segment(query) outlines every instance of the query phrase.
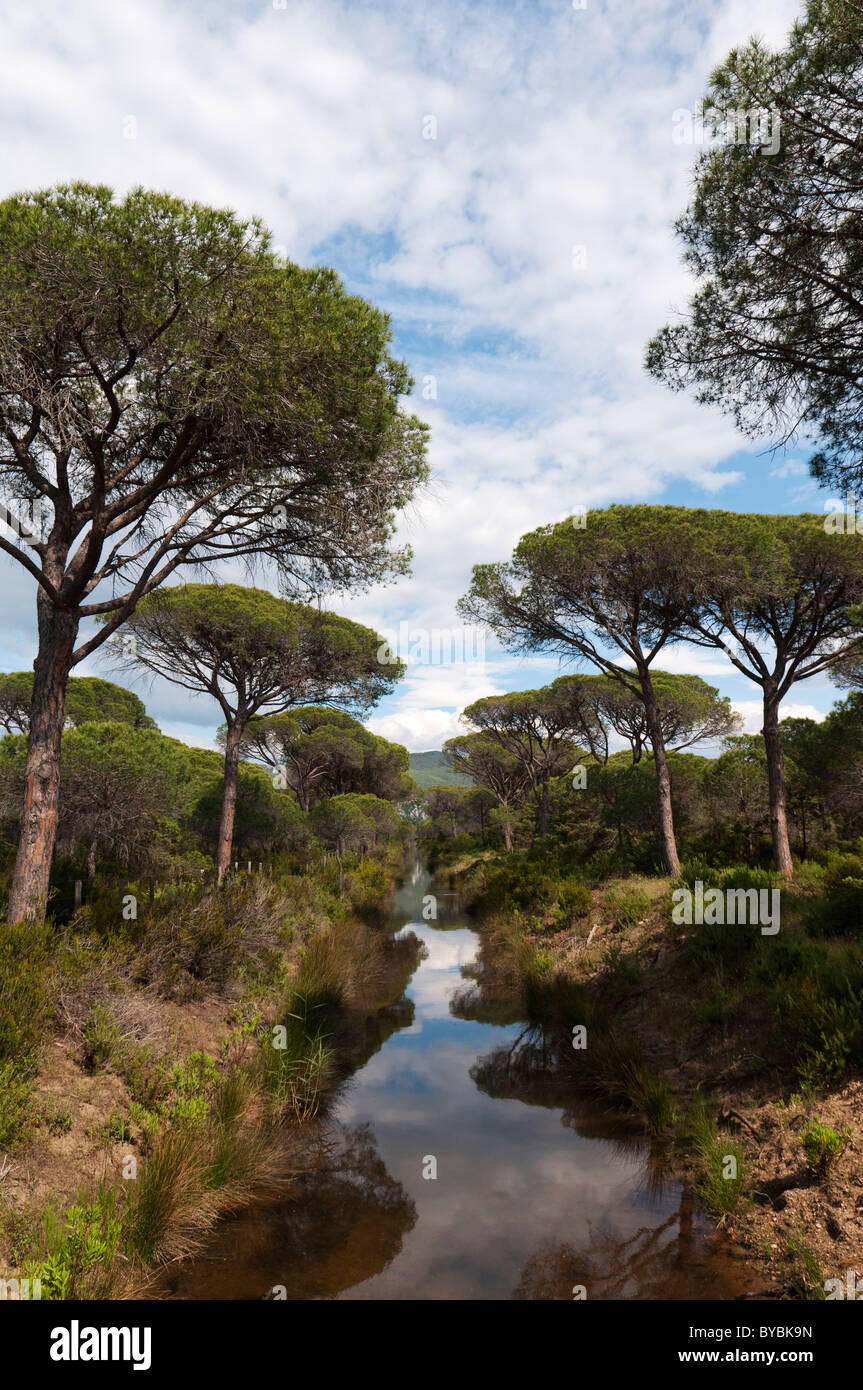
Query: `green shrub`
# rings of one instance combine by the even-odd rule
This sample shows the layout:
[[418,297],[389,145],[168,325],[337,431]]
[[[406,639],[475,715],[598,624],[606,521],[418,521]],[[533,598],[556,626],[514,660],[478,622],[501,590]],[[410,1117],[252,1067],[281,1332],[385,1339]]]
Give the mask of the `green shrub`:
[[101,1188],[93,1200],[81,1199],[67,1211],[59,1224],[50,1211],[45,1213],[43,1221],[43,1243],[46,1248],[42,1257],[26,1261],[23,1266],[23,1277],[41,1280],[41,1295],[43,1299],[61,1300],[109,1297],[116,1275],[116,1258],[123,1228],[116,1210],[116,1198],[113,1189]]
[[634,927],[650,912],[651,900],[643,891],[631,887],[616,893],[608,893],[606,900],[606,906],[613,919],[615,926],[622,929]]
[[863,858],[858,854],[835,851],[831,851],[825,856],[824,867],[824,882],[838,882],[847,878],[858,879],[863,879]]
[[131,1139],[131,1126],[130,1119],[120,1111],[113,1111],[103,1128],[102,1137],[106,1143],[117,1143],[126,1142]]
[[575,922],[589,916],[592,906],[591,890],[583,881],[573,878],[562,878],[550,873],[544,863],[515,858],[485,874],[473,903],[476,908],[489,913],[514,912],[535,918],[538,930],[557,931],[572,928]]
[[859,1067],[863,1061],[863,987],[854,957],[836,963],[831,971],[826,961],[822,968],[810,974],[801,974],[787,982],[780,994],[777,1006],[777,1023],[780,1034],[795,1054],[801,1078],[811,1084],[840,1076],[852,1067]]
[[551,906],[556,897],[558,885],[541,864],[513,857],[512,861],[493,869],[486,878],[477,900],[477,905],[488,912],[506,911],[519,911],[536,913]]
[[150,1046],[126,1042],[115,1059],[116,1067],[126,1084],[133,1100],[149,1111],[166,1099],[170,1088],[170,1077],[165,1065],[154,1057]]
[[693,855],[682,859],[678,885],[685,885],[691,888],[696,881],[701,881],[705,887],[712,887],[717,885],[721,869],[712,862],[701,856]]
[[0,1151],[13,1152],[29,1141],[33,1133],[34,1112],[32,1097],[32,1063],[23,1067],[11,1061],[0,1062]]
[[16,924],[0,923],[0,1061],[7,1059],[24,1062],[36,1058],[50,1027],[53,1014],[53,977],[52,954],[55,945],[51,930],[47,925],[22,922]]
[[783,887],[783,879],[772,870],[746,864],[726,867],[717,874],[716,885],[722,889],[769,890]]
[[577,880],[569,879],[561,884],[557,892],[557,909],[556,916],[562,927],[571,928],[575,922],[589,916],[592,908],[592,898],[590,890],[586,884]]
[[833,936],[859,934],[863,925],[863,860],[856,854],[832,854],[827,857],[823,880],[822,894],[812,905],[808,922],[810,933],[814,936]]
[[[747,970],[757,943],[762,940],[757,925],[746,921],[742,922],[738,919],[735,923],[705,922],[677,926],[677,930],[687,934],[686,953],[696,970],[700,972],[721,967],[733,972]],[[702,882],[705,895],[713,888],[724,894],[730,890],[768,892],[780,885],[781,881],[772,871],[745,865],[737,865],[713,871],[703,877],[700,871],[694,878],[678,882],[678,887],[686,886],[694,896],[697,882]],[[668,919],[673,924],[674,889],[668,897]]]
[[820,1177],[825,1176],[843,1154],[851,1136],[851,1129],[836,1130],[812,1117],[802,1128],[800,1134],[801,1142],[808,1165],[811,1171]]
[[83,1064],[86,1070],[95,1071],[109,1064],[117,1052],[121,1039],[119,1027],[106,1003],[99,1003],[90,1011],[83,1030]]
[[220,1078],[214,1058],[203,1052],[197,1051],[192,1053],[174,1067],[170,1080],[172,1095],[158,1107],[171,1123],[187,1126],[194,1129],[202,1126],[208,1117],[212,1098],[219,1084]]
[[58,1135],[70,1132],[72,1122],[72,1113],[68,1106],[56,1100],[47,1099],[42,1101],[39,1107],[39,1118],[51,1134]]
[[723,967],[731,971],[742,970],[746,968],[760,938],[757,927],[738,922],[734,924],[704,923],[696,924],[687,929],[689,933],[686,943],[686,954],[699,974],[709,968]]
[[169,910],[160,909],[148,920],[138,963],[138,972],[164,994],[181,1000],[224,989],[238,976],[266,976],[277,967],[285,940],[288,906],[279,888],[262,876],[240,877],[200,896],[188,895]]
[[380,909],[385,902],[390,891],[391,885],[390,877],[385,866],[380,861],[368,856],[354,869],[345,876],[344,888],[347,899],[354,912],[366,912]]
[[624,953],[620,942],[612,942],[605,949],[602,957],[605,982],[615,989],[624,990],[636,985],[640,978],[640,968],[637,956],[633,953]]

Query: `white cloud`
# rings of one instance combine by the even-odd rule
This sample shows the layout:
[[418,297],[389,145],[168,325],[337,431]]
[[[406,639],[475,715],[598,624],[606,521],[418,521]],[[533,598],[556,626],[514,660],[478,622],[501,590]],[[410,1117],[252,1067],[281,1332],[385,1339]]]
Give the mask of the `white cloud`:
[[403,745],[413,752],[439,749],[445,740],[465,732],[455,713],[441,709],[412,708],[407,706],[394,715],[373,717],[365,721],[367,727],[373,732],[392,741]]
[[[381,629],[405,617],[425,627],[451,627],[474,562],[505,558],[522,532],[570,513],[575,505],[663,499],[676,487],[696,487],[713,499],[740,480],[740,470],[726,463],[742,442],[729,421],[648,379],[641,368],[645,340],[686,297],[690,284],[670,227],[687,199],[694,150],[672,144],[672,112],[700,97],[712,65],[755,30],[780,43],[800,7],[795,0],[613,0],[584,10],[443,0],[419,11],[378,1],[293,0],[288,9],[169,5],[166,0],[90,0],[85,24],[77,7],[35,2],[0,12],[0,45],[5,57],[0,113],[6,138],[0,194],[71,178],[98,180],[122,189],[140,183],[263,217],[292,259],[334,263],[353,287],[392,312],[399,351],[417,375],[437,377],[438,399],[413,403],[432,426],[431,459],[438,484],[399,528],[416,550],[413,577],[334,606]],[[449,679],[414,673],[376,720],[414,746],[437,747],[466,700],[486,693],[470,673]],[[32,660],[35,605],[31,583],[2,561],[7,617],[3,660],[20,666]],[[159,722],[214,729],[210,706],[154,687]],[[493,689],[511,688],[532,669],[512,662],[488,671]],[[688,654],[683,668],[718,675],[707,659]],[[575,245],[586,247],[586,267],[572,265]],[[427,116],[436,120],[436,139],[422,138]],[[124,121],[132,116],[136,139],[124,139]]]
[[[744,733],[760,733],[763,722],[763,708],[761,700],[732,700],[732,707],[744,719]],[[791,718],[809,719],[819,722],[824,721],[825,713],[811,704],[785,700],[780,707],[780,719]]]

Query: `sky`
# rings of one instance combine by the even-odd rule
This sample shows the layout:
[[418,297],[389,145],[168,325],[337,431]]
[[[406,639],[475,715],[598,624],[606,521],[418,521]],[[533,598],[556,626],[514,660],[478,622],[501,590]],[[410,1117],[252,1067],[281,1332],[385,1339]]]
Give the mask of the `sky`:
[[[0,12],[2,159],[0,195],[75,179],[109,184],[120,192],[140,184],[265,219],[282,254],[299,264],[334,266],[349,287],[391,314],[395,354],[407,361],[416,384],[407,406],[429,423],[432,482],[399,523],[399,537],[414,548],[412,576],[365,593],[329,598],[326,606],[400,639],[400,654],[416,654],[399,688],[366,719],[369,728],[420,751],[463,731],[459,711],[480,696],[543,685],[562,671],[556,658],[511,656],[477,632],[456,638],[456,601],[469,587],[472,564],[507,559],[522,533],[587,507],[645,502],[770,512],[823,511],[827,496],[809,477],[805,440],[779,450],[771,439],[746,440],[727,417],[653,381],[643,369],[645,343],[685,306],[692,287],[672,227],[687,203],[698,146],[680,140],[680,113],[702,97],[711,68],[753,33],[779,47],[802,6],[797,0],[562,0],[387,3],[277,0],[165,4],[157,0],[68,0],[63,6],[33,0]],[[35,586],[14,561],[0,556],[3,609],[0,667],[28,669],[35,653]],[[221,715],[214,703],[161,681],[134,684],[165,733],[210,747]],[[734,671],[724,654],[680,647],[667,653],[664,669],[698,673],[730,697],[751,731],[760,729],[759,689]],[[823,677],[795,687],[782,713],[822,718],[839,693]],[[74,673],[118,676],[92,657]]]

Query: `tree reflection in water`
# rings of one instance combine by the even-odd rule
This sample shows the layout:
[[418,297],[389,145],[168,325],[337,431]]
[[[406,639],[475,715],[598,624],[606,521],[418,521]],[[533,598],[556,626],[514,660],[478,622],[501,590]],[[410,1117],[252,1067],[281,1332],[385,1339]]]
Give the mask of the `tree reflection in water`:
[[193,1299],[246,1299],[274,1297],[273,1289],[289,1299],[328,1299],[382,1271],[400,1252],[404,1238],[417,1222],[416,1207],[401,1185],[388,1173],[378,1151],[370,1125],[333,1128],[320,1135],[308,1170],[298,1175],[287,1200],[258,1207],[253,1214],[223,1223],[205,1256],[165,1277],[162,1296]]
[[[742,1257],[731,1249],[698,1211],[691,1189],[680,1188],[677,1207],[658,1225],[645,1225],[624,1237],[617,1233],[609,1220],[590,1228],[590,1244],[585,1248],[563,1243],[547,1246],[528,1259],[512,1297],[522,1300],[572,1300],[574,1289],[584,1289],[589,1300],[707,1299],[728,1294],[745,1277]],[[479,1090],[495,1099],[517,1099],[525,1104],[562,1108],[561,1123],[585,1138],[605,1140],[620,1154],[637,1155],[643,1162],[638,1184],[648,1208],[656,1209],[669,1185],[666,1167],[666,1146],[660,1141],[647,1139],[641,1119],[573,1102],[571,1082],[556,1067],[555,1047],[539,1026],[525,1027],[512,1043],[476,1060],[470,1075]]]
[[690,1188],[681,1190],[677,1209],[657,1226],[645,1226],[623,1238],[606,1223],[590,1232],[590,1244],[581,1248],[563,1243],[541,1249],[527,1261],[512,1297],[519,1300],[572,1300],[578,1296],[593,1300],[708,1300],[742,1296],[749,1286],[742,1253],[731,1248],[718,1231],[711,1229],[699,1212]]

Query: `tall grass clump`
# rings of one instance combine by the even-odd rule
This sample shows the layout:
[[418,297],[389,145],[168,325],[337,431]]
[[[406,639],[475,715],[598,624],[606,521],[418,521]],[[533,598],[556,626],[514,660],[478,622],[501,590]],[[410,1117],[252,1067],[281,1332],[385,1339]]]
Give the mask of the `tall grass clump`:
[[644,1116],[650,1133],[659,1135],[675,1121],[675,1108],[673,1098],[667,1084],[648,1063],[640,1040],[617,1029],[600,1014],[592,1025],[588,1023],[587,1046],[582,1052],[572,1052],[581,1069],[586,1087],[596,1098],[626,1109],[633,1109]]
[[687,1116],[684,1133],[691,1146],[696,1168],[696,1189],[707,1207],[716,1215],[723,1216],[736,1210],[751,1196],[751,1184],[746,1153],[741,1144],[728,1136],[719,1134],[714,1119],[703,1096],[699,1093],[694,1098]]
[[124,1244],[127,1255],[145,1265],[167,1262],[171,1258],[192,1253],[197,1247],[199,1236],[211,1225],[210,1214],[202,1207],[206,1189],[206,1156],[198,1134],[191,1126],[179,1124],[165,1129],[158,1137],[148,1158],[141,1164],[124,1222]]
[[308,1120],[317,1112],[322,1095],[333,1075],[335,1052],[328,1042],[329,1035],[322,1031],[314,1010],[309,1011],[305,1000],[294,997],[300,1011],[285,1014],[284,1022],[262,1037],[257,1066],[257,1078],[275,1116],[301,1122]]

